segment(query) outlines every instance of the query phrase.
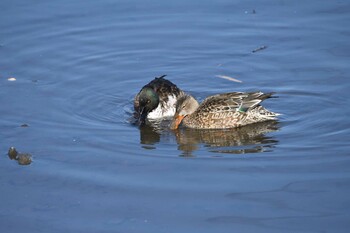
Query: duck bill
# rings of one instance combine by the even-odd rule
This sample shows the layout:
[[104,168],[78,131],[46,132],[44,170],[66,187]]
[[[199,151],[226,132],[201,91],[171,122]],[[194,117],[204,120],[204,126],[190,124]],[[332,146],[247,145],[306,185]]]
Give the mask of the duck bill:
[[177,129],[179,125],[180,125],[182,121],[185,116],[176,114],[174,117],[174,118],[172,122],[170,128],[173,130]]
[[141,126],[145,125],[146,121],[147,114],[146,111],[145,112],[143,107],[140,111],[138,119],[138,125]]

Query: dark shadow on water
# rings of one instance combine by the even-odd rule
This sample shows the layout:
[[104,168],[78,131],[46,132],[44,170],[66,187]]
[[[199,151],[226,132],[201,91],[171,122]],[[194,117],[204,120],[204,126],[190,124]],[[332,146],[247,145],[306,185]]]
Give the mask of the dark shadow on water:
[[233,129],[210,130],[182,128],[174,131],[169,130],[168,126],[169,122],[162,122],[156,122],[140,128],[140,142],[145,149],[156,149],[156,144],[162,143],[163,139],[167,138],[169,142],[169,137],[176,141],[178,150],[182,151],[180,156],[185,157],[194,157],[193,153],[199,149],[203,148],[210,152],[217,153],[219,154],[215,156],[222,156],[225,154],[239,154],[256,153],[273,151],[274,147],[278,144],[278,140],[272,136],[267,136],[266,134],[279,130],[279,123],[275,121],[271,121],[254,124],[239,128]]

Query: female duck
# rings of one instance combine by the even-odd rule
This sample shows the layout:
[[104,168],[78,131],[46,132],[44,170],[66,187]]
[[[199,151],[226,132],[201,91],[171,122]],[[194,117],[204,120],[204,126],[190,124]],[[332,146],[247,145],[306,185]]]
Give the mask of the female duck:
[[167,75],[163,75],[162,77],[156,78],[142,88],[139,93],[135,96],[134,100],[135,118],[138,119],[138,123],[141,125],[145,124],[146,119],[159,119],[165,117],[170,117],[174,116],[176,108],[176,103],[179,97],[183,96],[184,92],[181,90],[174,84],[168,80],[163,78]]
[[185,127],[201,129],[217,129],[234,128],[254,123],[271,120],[275,120],[279,114],[269,111],[260,105],[262,101],[272,96],[273,93],[252,92],[248,93],[238,92],[231,92],[233,93],[218,94],[207,98],[199,105],[197,101],[191,95],[184,95],[180,97],[176,105],[176,112],[173,120],[171,124],[171,129],[177,129],[181,122]]

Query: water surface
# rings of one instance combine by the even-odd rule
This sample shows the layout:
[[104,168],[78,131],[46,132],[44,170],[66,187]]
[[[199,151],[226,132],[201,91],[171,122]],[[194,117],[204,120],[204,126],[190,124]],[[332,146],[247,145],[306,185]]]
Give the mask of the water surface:
[[[0,232],[270,232],[346,232],[350,227],[349,219],[350,197],[349,116],[350,110],[348,106],[350,39],[348,26],[350,21],[350,5],[348,1],[310,1],[306,3],[286,1],[178,1],[174,2],[146,1],[4,1],[0,2],[0,142],[0,181],[1,187]],[[201,100],[210,95],[229,91],[251,91],[276,92],[277,98],[264,100],[264,107],[282,114],[278,122],[271,122],[236,130],[207,131],[183,129],[174,132],[167,129],[166,124],[139,128],[130,123],[133,96],[147,83],[155,77],[164,74],[181,88]],[[22,167],[6,156],[9,146],[33,155],[33,164]],[[243,81],[239,83],[218,78],[217,75],[227,75]],[[11,76],[17,79],[13,82],[7,81]],[[251,52],[265,45],[263,50]]]

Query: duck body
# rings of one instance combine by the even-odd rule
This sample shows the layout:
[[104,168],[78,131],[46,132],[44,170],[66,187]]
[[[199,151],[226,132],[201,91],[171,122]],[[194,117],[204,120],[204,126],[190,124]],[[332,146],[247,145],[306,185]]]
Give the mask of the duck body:
[[275,120],[279,114],[269,111],[259,104],[264,100],[271,97],[273,93],[251,92],[247,93],[239,92],[228,93],[220,94],[208,97],[199,105],[197,101],[190,95],[185,95],[180,98],[177,103],[175,116],[171,124],[171,129],[176,129],[181,124],[186,127],[190,128],[205,129],[220,129],[235,128],[250,124],[271,120]]
[[135,118],[138,119],[139,124],[141,125],[145,123],[146,119],[150,120],[153,119],[160,119],[166,117],[173,117],[176,111],[176,103],[179,98],[184,95],[183,91],[170,81],[164,78],[166,76],[164,75],[153,80],[142,88],[139,93],[135,96],[134,101]]

